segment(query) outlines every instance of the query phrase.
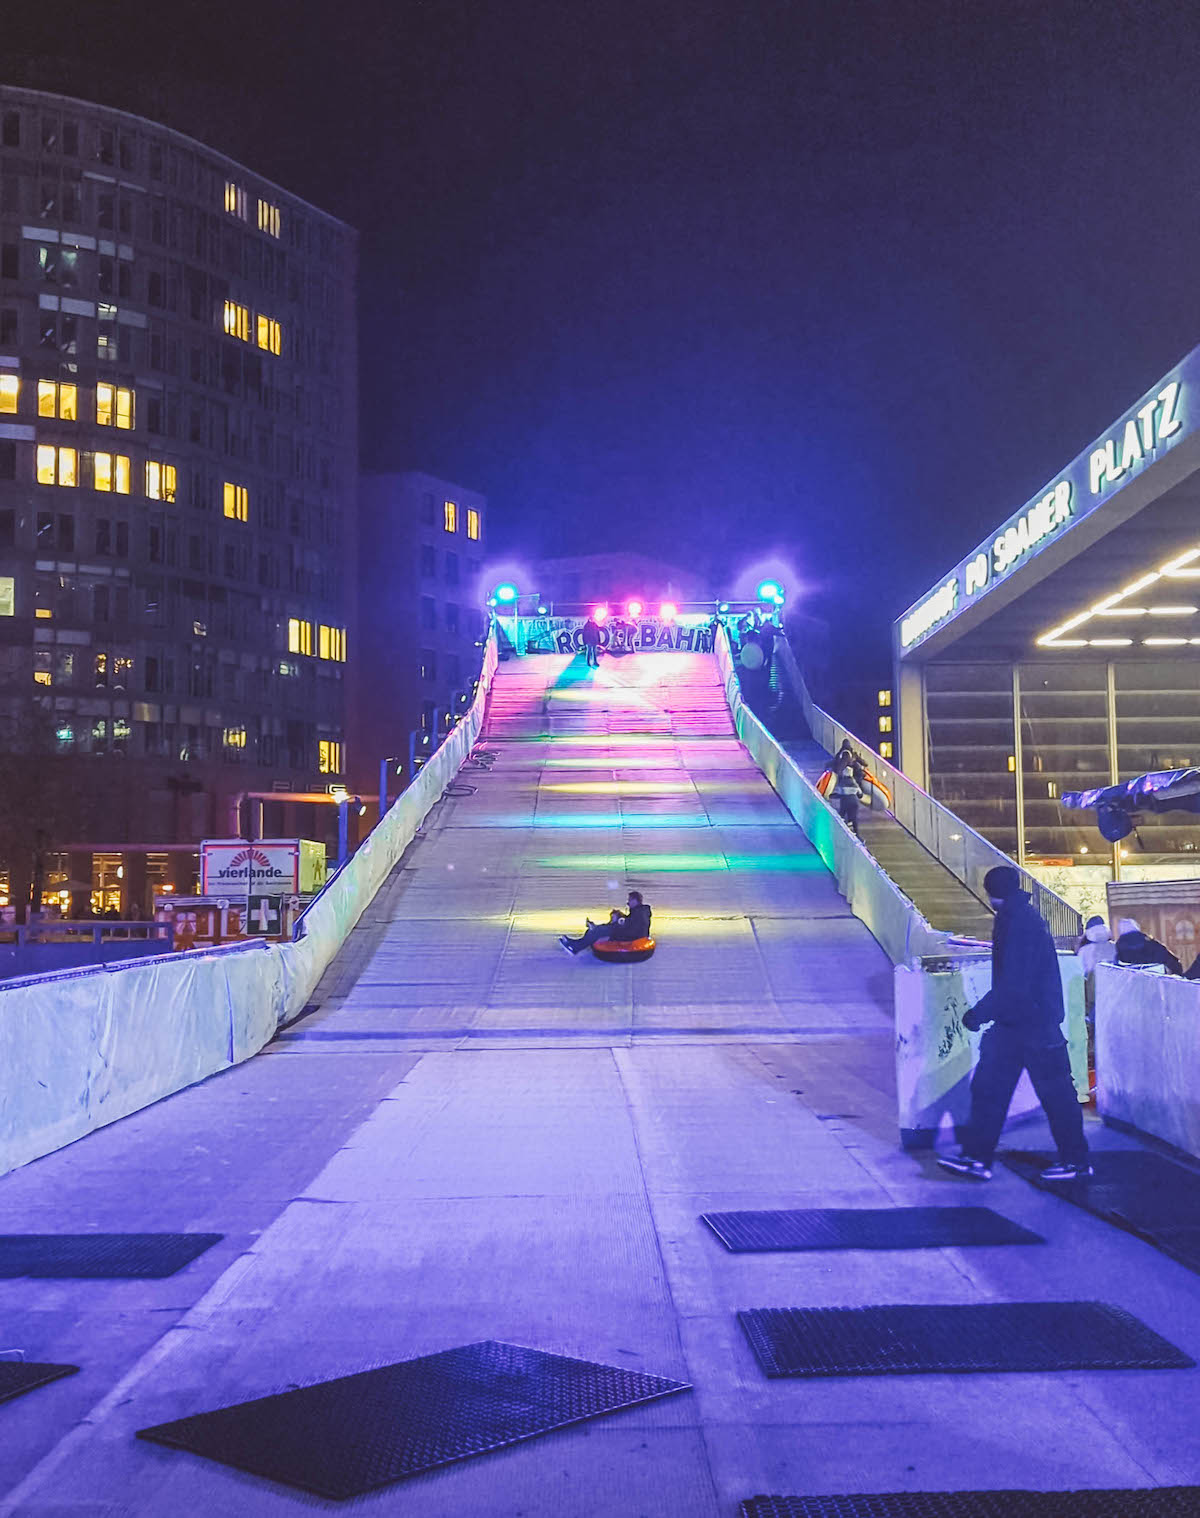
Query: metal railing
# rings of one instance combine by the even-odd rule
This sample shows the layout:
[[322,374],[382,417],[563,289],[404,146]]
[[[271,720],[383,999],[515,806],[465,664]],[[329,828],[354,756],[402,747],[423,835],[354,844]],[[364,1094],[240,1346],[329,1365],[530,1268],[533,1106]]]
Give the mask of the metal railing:
[[910,780],[901,770],[879,756],[873,744],[866,743],[815,704],[787,639],[778,639],[775,649],[802,707],[814,741],[832,756],[846,740],[857,750],[871,756],[871,768],[892,793],[892,811],[898,823],[963,884],[981,903],[988,904],[983,876],[998,864],[1016,869],[1028,894],[1060,947],[1074,947],[1082,931],[1082,918],[1078,911]]

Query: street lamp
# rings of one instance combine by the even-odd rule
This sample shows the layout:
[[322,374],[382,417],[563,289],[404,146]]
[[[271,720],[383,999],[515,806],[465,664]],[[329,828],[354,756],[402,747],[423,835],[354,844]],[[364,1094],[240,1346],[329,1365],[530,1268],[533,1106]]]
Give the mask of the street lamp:
[[388,756],[380,760],[379,779],[379,818],[382,819],[387,809],[388,801],[388,790],[389,766],[396,765],[395,773],[399,777],[403,772],[403,760],[398,756]]

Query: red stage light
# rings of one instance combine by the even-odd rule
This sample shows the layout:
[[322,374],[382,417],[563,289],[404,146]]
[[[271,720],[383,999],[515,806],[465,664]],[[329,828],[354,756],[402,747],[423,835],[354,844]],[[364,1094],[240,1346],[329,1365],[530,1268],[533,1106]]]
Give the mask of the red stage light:
[[627,608],[629,618],[636,619],[642,614],[644,608],[642,603],[636,599],[629,601]]
[[667,601],[662,603],[660,610],[661,619],[665,622],[669,622],[674,620],[678,613],[678,609],[675,603]]

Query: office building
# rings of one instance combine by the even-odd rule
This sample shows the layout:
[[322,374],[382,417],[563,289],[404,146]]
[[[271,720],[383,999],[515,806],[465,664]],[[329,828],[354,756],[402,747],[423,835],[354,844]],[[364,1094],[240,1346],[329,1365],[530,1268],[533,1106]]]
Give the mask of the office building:
[[[377,787],[379,761],[390,756],[407,766],[412,736],[416,734],[417,753],[429,750],[451,714],[461,712],[479,674],[487,625],[484,555],[486,550],[486,499],[477,493],[425,473],[365,475],[361,482],[359,528],[359,626],[351,714],[352,782],[364,794]],[[398,790],[406,777],[398,777],[392,765],[392,786]]]
[[[232,798],[240,793],[314,794],[346,774],[344,675],[353,605],[357,406],[354,292],[356,238],[352,229],[194,139],[144,118],[59,95],[4,86],[0,91],[0,764],[29,791],[0,810],[0,891],[21,905],[37,868],[81,898],[98,883],[143,909],[154,886],[190,889],[195,841],[231,831]],[[265,811],[268,832],[328,833],[327,808],[278,803]]]

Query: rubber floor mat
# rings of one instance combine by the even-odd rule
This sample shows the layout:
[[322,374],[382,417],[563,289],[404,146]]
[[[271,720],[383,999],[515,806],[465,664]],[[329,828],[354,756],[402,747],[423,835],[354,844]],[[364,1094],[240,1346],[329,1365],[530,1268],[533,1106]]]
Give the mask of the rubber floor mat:
[[875,1209],[831,1209],[735,1212],[702,1214],[702,1219],[732,1253],[860,1249],[880,1250],[1043,1243],[1043,1238],[983,1206],[946,1206]]
[[41,1278],[163,1278],[174,1274],[224,1237],[220,1234],[88,1234],[42,1234],[0,1235],[0,1278],[32,1277]]
[[769,1378],[972,1372],[1188,1368],[1196,1363],[1124,1310],[1098,1302],[1005,1302],[961,1305],[897,1305],[844,1308],[759,1309],[739,1312],[738,1319],[762,1368]]
[[1200,1172],[1151,1151],[1127,1149],[1094,1152],[1090,1158],[1095,1174],[1091,1179],[1063,1183],[1043,1182],[1038,1178],[1042,1168],[1053,1161],[1054,1155],[1016,1151],[1004,1152],[998,1157],[1016,1173],[1040,1188],[1071,1202],[1143,1239],[1194,1271],[1200,1274]]
[[1200,1487],[1143,1488],[1048,1492],[1021,1491],[906,1492],[825,1496],[758,1496],[740,1504],[741,1518],[1194,1518],[1200,1511]]
[[0,1365],[0,1401],[9,1400],[35,1388],[78,1372],[79,1366],[62,1364],[2,1361]]
[[139,1430],[139,1437],[188,1451],[334,1500],[353,1497],[399,1480],[607,1413],[690,1389],[686,1383],[496,1341],[483,1341]]

